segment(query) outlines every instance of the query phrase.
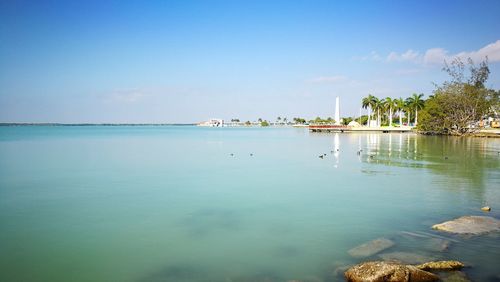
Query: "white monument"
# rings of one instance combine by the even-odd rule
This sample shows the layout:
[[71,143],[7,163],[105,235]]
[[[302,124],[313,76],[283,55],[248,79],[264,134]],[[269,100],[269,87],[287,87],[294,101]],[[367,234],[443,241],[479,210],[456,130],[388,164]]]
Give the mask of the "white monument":
[[338,97],[336,97],[335,115],[335,117],[334,115],[335,125],[341,125],[340,120],[340,98]]

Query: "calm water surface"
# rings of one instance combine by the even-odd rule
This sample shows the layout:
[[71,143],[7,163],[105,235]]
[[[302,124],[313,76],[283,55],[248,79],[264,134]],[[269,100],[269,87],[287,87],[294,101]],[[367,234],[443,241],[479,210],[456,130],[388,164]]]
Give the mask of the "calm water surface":
[[[469,238],[438,233],[430,228],[433,224],[464,215],[481,215],[480,207],[487,204],[492,207],[491,216],[500,217],[500,139],[431,137],[408,134],[314,134],[302,129],[245,128],[145,127],[27,127],[0,127],[0,281],[244,281],[306,279],[321,281],[338,281],[334,268],[370,259],[379,259],[377,255],[363,259],[352,258],[346,251],[360,244],[381,237],[393,240],[397,244],[384,252],[410,252],[435,259],[459,259],[473,266],[465,271],[474,281],[500,280],[500,239],[497,233]],[[402,236],[401,230],[443,236],[452,242],[446,251],[427,250],[421,241]]]

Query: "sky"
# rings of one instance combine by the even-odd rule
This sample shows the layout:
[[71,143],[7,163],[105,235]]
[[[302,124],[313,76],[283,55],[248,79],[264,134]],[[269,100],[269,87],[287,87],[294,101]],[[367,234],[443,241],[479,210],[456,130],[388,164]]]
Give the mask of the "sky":
[[442,70],[444,61],[469,57],[479,62],[488,56],[491,74],[486,86],[500,89],[500,1],[305,1],[218,1],[214,0],[194,1],[43,1],[17,1],[2,0],[0,4],[0,122],[121,123],[193,123],[213,118],[249,120],[302,117],[307,118],[334,116],[335,97],[341,97],[341,116],[359,116],[361,99],[369,94],[379,97],[405,98],[414,93],[432,94],[435,86],[448,78]]

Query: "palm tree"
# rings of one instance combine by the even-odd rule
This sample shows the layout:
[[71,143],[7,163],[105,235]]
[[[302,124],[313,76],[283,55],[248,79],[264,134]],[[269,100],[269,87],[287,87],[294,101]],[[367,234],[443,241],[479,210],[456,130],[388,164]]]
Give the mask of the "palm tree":
[[421,110],[424,106],[425,101],[422,99],[424,95],[423,93],[419,94],[413,93],[412,96],[407,99],[408,104],[410,109],[413,110],[415,110],[415,125],[419,124],[418,123],[418,110]]
[[394,100],[395,104],[395,110],[398,111],[399,121],[400,128],[403,125],[402,120],[402,113],[405,108],[405,102],[401,97],[399,98]]
[[393,109],[395,106],[395,102],[396,102],[395,98],[394,100],[389,97],[386,97],[383,101],[384,106],[384,110],[388,111],[389,123],[389,127],[392,127]]
[[373,102],[375,97],[373,95],[369,94],[368,96],[363,98],[362,101],[362,108],[367,109],[368,109],[368,120],[367,125],[370,126],[371,115],[372,105],[373,107]]
[[288,120],[287,119],[285,116],[283,119],[284,124],[286,125]]
[[381,126],[381,119],[380,110],[383,109],[383,100],[377,99],[379,98],[374,97],[372,107],[373,110],[377,112],[377,125],[380,126]]
[[411,97],[405,100],[405,112],[406,112],[408,116],[407,117],[408,126],[410,126],[411,118],[411,114],[412,108],[411,106],[412,102]]
[[413,95],[415,114],[415,125],[419,124],[418,123],[418,111],[424,108],[425,104],[425,100],[423,99],[422,99],[424,95],[423,93],[417,94],[414,93]]
[[281,120],[281,118],[279,115],[276,120],[276,123],[279,124]]

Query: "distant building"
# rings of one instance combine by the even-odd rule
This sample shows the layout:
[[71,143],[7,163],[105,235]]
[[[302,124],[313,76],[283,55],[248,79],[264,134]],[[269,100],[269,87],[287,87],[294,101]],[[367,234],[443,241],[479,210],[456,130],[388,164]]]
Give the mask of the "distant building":
[[224,120],[220,119],[210,119],[210,120],[203,122],[198,123],[197,126],[212,127],[223,127],[224,125]]

